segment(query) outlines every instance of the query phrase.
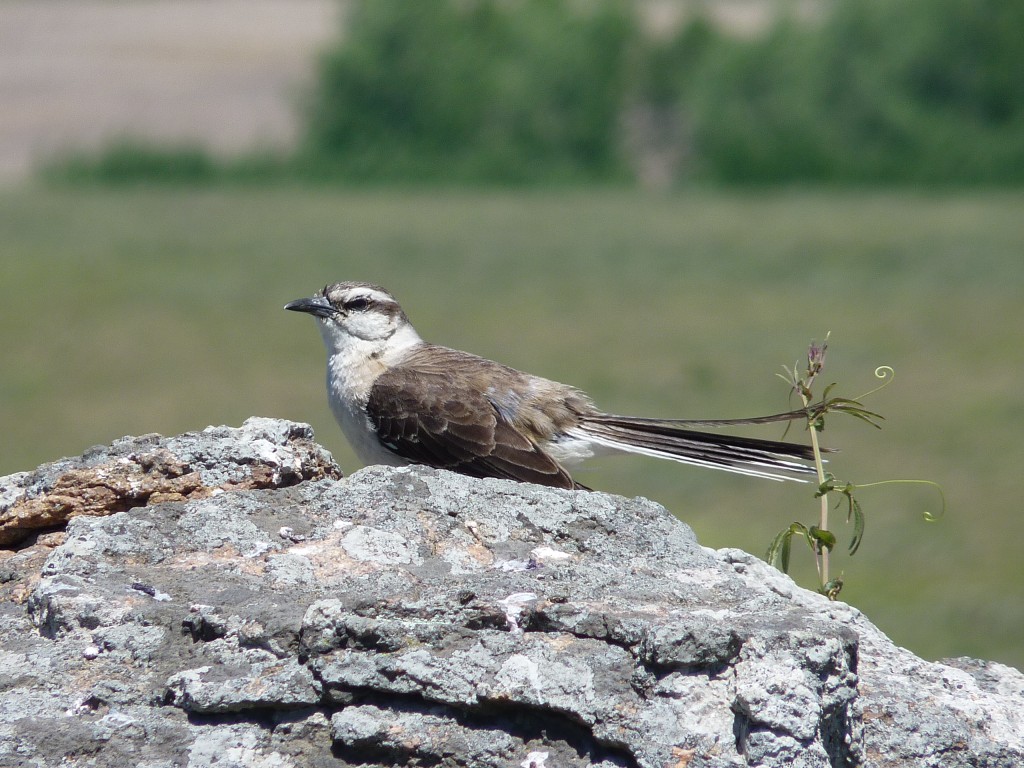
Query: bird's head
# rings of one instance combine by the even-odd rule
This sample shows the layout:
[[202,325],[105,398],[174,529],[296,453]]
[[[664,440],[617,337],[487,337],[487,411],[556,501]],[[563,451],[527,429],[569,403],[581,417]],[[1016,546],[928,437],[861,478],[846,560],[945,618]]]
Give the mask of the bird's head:
[[383,288],[368,283],[352,282],[339,282],[325,287],[311,297],[295,300],[285,305],[284,309],[308,313],[316,318],[329,353],[340,352],[361,341],[384,347],[403,347],[421,341],[395,298]]

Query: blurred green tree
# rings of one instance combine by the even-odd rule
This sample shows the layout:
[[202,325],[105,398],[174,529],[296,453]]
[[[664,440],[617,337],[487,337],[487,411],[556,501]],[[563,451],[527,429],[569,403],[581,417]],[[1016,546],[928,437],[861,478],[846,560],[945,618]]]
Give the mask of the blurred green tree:
[[815,21],[784,16],[768,32],[748,40],[731,36],[707,17],[692,15],[677,29],[648,35],[639,20],[644,4],[632,0],[350,0],[343,36],[319,60],[317,81],[305,105],[305,138],[295,156],[255,155],[219,162],[197,147],[168,148],[124,141],[97,155],[74,154],[42,169],[47,178],[80,181],[250,182],[292,176],[354,182],[478,182],[496,184],[626,181],[631,175],[663,186],[691,179],[743,184],[814,183],[1019,184],[1024,182],[1024,0],[832,0]]
[[697,149],[709,174],[723,181],[772,182],[799,180],[855,182],[1021,183],[1024,176],[1024,1],[1008,0],[839,0],[821,27],[787,20],[765,37],[749,42],[721,40],[704,61],[697,84],[683,99],[696,124]]
[[309,169],[352,179],[433,179],[520,182],[569,178],[609,179],[622,175],[623,166],[618,148],[617,119],[623,101],[628,54],[638,35],[629,5],[621,0],[603,0],[584,4],[552,1],[446,0],[373,0],[353,4],[343,40],[320,60],[318,86],[308,108],[306,159]]

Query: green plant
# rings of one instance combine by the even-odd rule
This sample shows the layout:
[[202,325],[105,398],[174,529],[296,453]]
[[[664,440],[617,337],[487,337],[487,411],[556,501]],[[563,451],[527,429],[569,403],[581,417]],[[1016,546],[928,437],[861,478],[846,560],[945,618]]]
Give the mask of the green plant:
[[819,24],[786,19],[767,35],[748,41],[721,39],[702,61],[696,88],[682,97],[682,106],[693,119],[697,155],[708,175],[724,182],[763,183],[808,180],[839,182],[893,182],[929,184],[1020,183],[1024,178],[1024,81],[1017,75],[1024,50],[1024,2],[1009,0],[838,0]]
[[[818,481],[815,497],[821,500],[818,524],[809,526],[797,521],[780,531],[770,545],[765,559],[785,573],[789,569],[792,539],[795,535],[803,539],[814,556],[819,582],[818,591],[831,599],[836,599],[843,586],[843,577],[830,574],[830,555],[838,540],[829,525],[829,495],[834,493],[840,496],[840,506],[845,502],[847,524],[852,522],[853,532],[848,549],[851,556],[857,552],[864,537],[865,519],[861,505],[854,494],[857,489],[892,483],[926,483],[935,487],[942,498],[942,512],[945,508],[945,500],[940,487],[931,481],[913,480],[891,480],[858,485],[838,481],[833,473],[826,471],[819,435],[825,428],[825,416],[830,413],[846,413],[880,429],[883,416],[865,408],[860,401],[889,384],[894,374],[891,366],[876,367],[875,376],[883,381],[875,388],[857,398],[831,396],[835,383],[827,385],[818,401],[814,401],[813,384],[824,368],[828,344],[828,334],[820,345],[812,341],[808,350],[806,367],[801,371],[795,363],[792,369],[783,366],[785,373],[778,376],[789,384],[802,403],[811,441]],[[933,521],[942,516],[924,512],[924,519]]]
[[141,181],[184,183],[209,183],[219,174],[217,165],[206,151],[196,145],[164,147],[136,140],[120,140],[95,153],[79,151],[54,160],[41,170],[43,177],[53,181],[81,182],[86,181],[110,184],[133,183]]
[[289,161],[270,152],[253,153],[229,159],[219,158],[199,145],[188,144],[165,146],[137,139],[119,139],[94,152],[76,151],[52,159],[40,169],[40,175],[45,181],[73,184],[135,185],[139,184],[202,185],[277,181],[295,177],[294,170]]
[[509,3],[496,0],[424,0],[412,4],[403,0],[374,0],[353,3],[344,39],[320,61],[318,82],[307,109],[307,136],[302,161],[307,171],[349,179],[525,182],[558,179],[609,179],[622,173],[617,140],[617,120],[622,103],[627,55],[638,35],[627,2],[613,0],[582,4],[534,0]]

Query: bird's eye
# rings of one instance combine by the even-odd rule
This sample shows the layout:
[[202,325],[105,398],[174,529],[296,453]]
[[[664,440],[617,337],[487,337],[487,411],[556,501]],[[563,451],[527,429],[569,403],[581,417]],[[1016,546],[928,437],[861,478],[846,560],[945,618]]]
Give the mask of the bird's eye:
[[371,301],[365,297],[357,297],[344,302],[343,305],[344,309],[348,311],[364,311],[369,308]]

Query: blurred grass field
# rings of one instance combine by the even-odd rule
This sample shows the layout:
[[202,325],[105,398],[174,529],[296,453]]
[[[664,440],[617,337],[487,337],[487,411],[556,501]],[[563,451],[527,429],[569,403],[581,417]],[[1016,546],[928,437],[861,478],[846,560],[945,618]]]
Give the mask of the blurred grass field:
[[[843,449],[831,463],[840,480],[926,478],[942,484],[950,504],[946,516],[936,524],[923,523],[922,512],[938,512],[938,495],[922,486],[864,489],[867,535],[857,557],[834,557],[848,584],[843,594],[900,643],[929,658],[967,654],[1024,667],[1024,525],[1021,495],[1024,422],[1024,192],[920,193],[862,191],[706,192],[657,197],[634,192],[340,191],[300,188],[26,188],[0,191],[0,431],[0,475],[23,470],[126,434],[173,433],[265,415],[310,422],[347,471],[358,468],[325,405],[322,344],[311,320],[280,309],[330,281],[361,278],[393,289],[423,336],[584,388],[607,410],[638,415],[715,418],[755,415],[787,408],[788,392],[775,373],[801,359],[810,340],[832,333],[824,383],[839,381],[835,394],[855,396],[876,386],[875,366],[893,365],[896,381],[865,403],[888,417],[882,432],[838,415],[829,420],[824,443]],[[818,507],[808,486],[775,484],[643,459],[606,459],[579,478],[600,490],[655,498],[695,528],[703,544],[763,553],[775,532],[797,518],[812,524]],[[794,576],[811,585],[810,558],[796,548]],[[850,532],[834,514],[842,547]],[[782,430],[765,426],[755,433],[776,438]]]

